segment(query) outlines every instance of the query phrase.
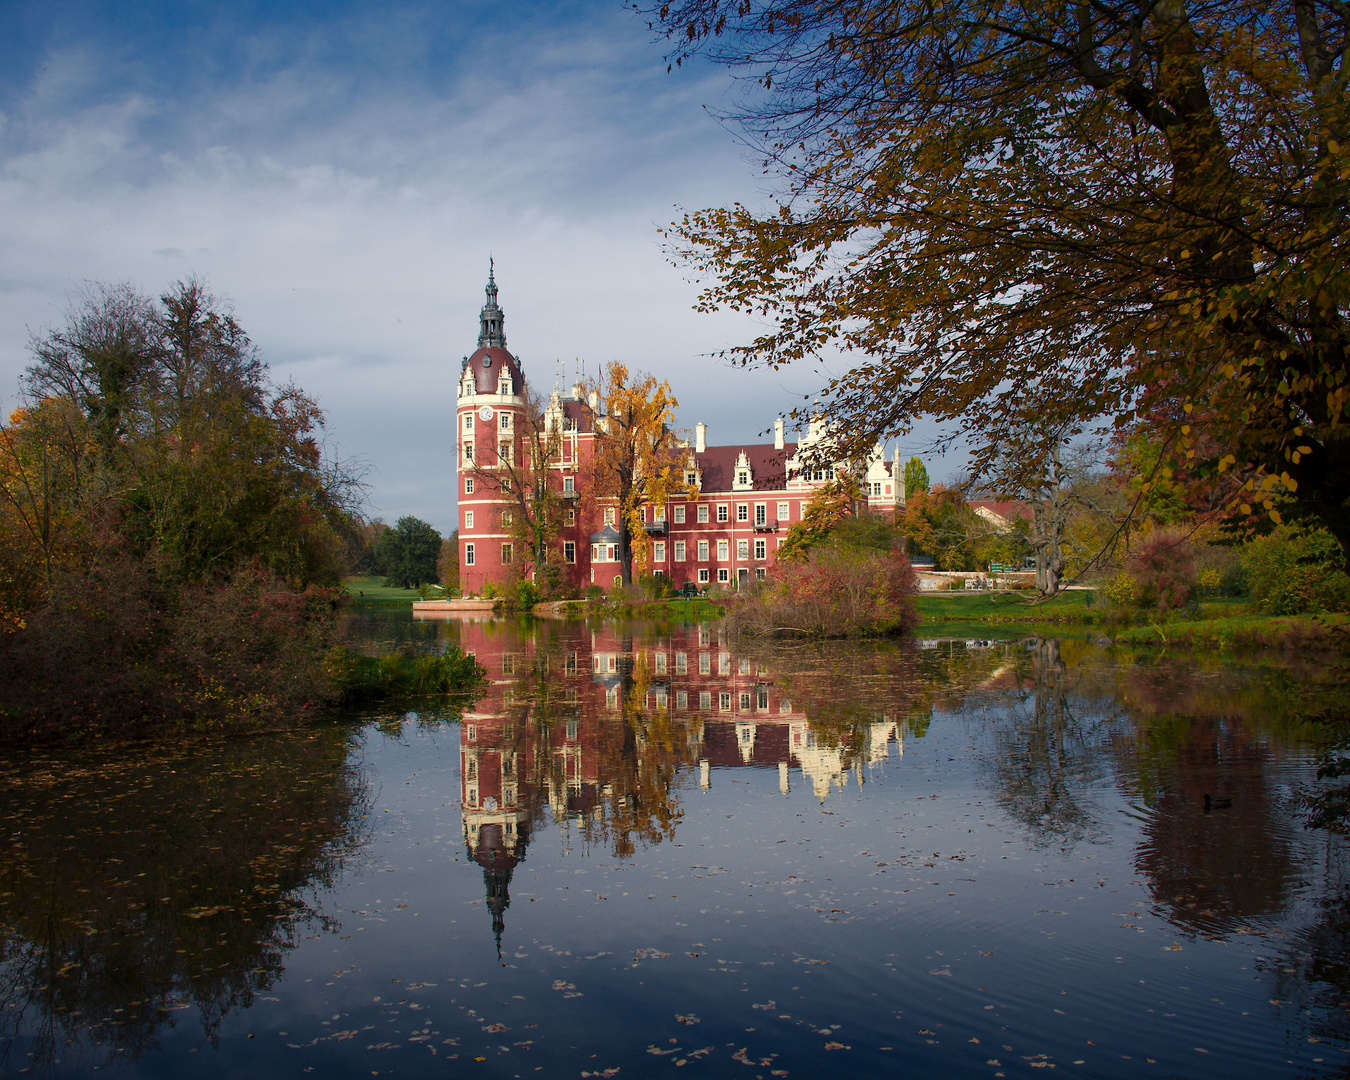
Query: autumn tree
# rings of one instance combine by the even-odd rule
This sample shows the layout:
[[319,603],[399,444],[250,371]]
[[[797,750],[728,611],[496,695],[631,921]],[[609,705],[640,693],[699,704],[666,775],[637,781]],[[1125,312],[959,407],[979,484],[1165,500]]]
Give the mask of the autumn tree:
[[679,0],[650,11],[654,26],[672,40],[676,64],[697,51],[742,73],[751,92],[738,117],[782,187],[762,208],[741,205],[689,214],[669,233],[673,249],[711,280],[698,306],[759,312],[769,323],[763,334],[731,351],[740,361],[778,366],[846,350],[853,368],[829,382],[820,395],[837,426],[859,449],[931,415],[970,443],[975,469],[987,480],[1016,482],[1048,456],[1045,440],[1017,456],[1000,453],[1012,434],[1048,417],[1078,433],[1104,417],[1124,426],[1144,418],[1184,461],[1194,482],[1225,481],[1225,504],[1237,511],[1318,518],[1350,553],[1350,426],[1346,424],[1350,185],[1346,82],[1350,9],[1338,0],[1236,0],[1232,3],[1008,4],[993,0],[937,5],[914,0]]
[[687,451],[671,426],[678,404],[668,383],[649,374],[629,372],[626,366],[617,361],[607,364],[600,378],[588,388],[597,394],[600,412],[595,421],[594,453],[590,463],[589,493],[592,498],[615,501],[623,584],[632,584],[635,565],[640,575],[648,563],[647,544],[633,544],[633,536],[646,537],[644,509],[648,503],[662,508],[675,493],[688,490],[682,470]]

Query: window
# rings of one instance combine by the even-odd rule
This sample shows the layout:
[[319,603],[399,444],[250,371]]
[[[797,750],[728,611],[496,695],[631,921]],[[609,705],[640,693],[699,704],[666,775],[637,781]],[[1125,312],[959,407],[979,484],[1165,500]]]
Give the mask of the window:
[[664,522],[666,518],[666,510],[664,506],[659,507],[655,507],[653,511],[653,518],[654,522]]
[[676,541],[674,545],[674,560],[677,562],[683,562],[686,558],[686,541]]
[[686,691],[677,691],[676,696],[676,706],[679,711],[686,711],[688,707],[688,696]]
[[508,443],[500,443],[498,447],[498,456],[501,463],[509,465],[512,461],[512,446]]
[[731,705],[731,692],[721,692],[719,695],[719,708],[721,712],[730,711]]
[[687,674],[688,667],[687,656],[687,652],[677,651],[675,655],[675,667],[677,675],[683,675]]
[[575,542],[569,541],[565,541],[563,546],[565,562],[569,564],[575,564],[576,560],[576,546]]
[[614,507],[608,507],[604,509],[603,521],[605,525],[614,525],[616,518],[616,512]]
[[766,541],[761,539],[755,541],[755,560],[762,560],[766,558]]
[[685,476],[685,482],[687,486],[694,487],[697,483],[697,473],[694,471],[686,471]]
[[749,540],[742,539],[737,541],[737,559],[743,561],[749,559]]
[[470,494],[474,493],[475,487],[475,483],[474,478],[470,477],[465,479],[465,490],[466,494]]
[[513,555],[513,545],[509,543],[501,544],[501,565],[507,565],[511,564]]
[[500,482],[500,491],[504,493],[510,493],[513,491],[511,478],[503,477]]
[[563,480],[563,491],[567,494],[571,494],[575,492],[575,481],[573,476],[566,476]]
[[704,562],[708,561],[709,553],[709,543],[705,540],[701,540],[697,542],[697,561]]
[[463,446],[464,460],[466,464],[473,464],[474,458],[474,447],[472,442],[466,441]]
[[659,563],[665,562],[666,558],[666,543],[663,541],[655,541],[653,545],[653,561]]
[[738,674],[745,675],[751,674],[751,661],[747,658],[740,658],[738,661]]
[[699,707],[703,710],[707,710],[711,708],[711,691],[700,691],[699,698]]
[[564,520],[564,524],[569,527],[575,526],[576,522],[576,511],[573,509],[569,509],[565,511]]
[[674,523],[679,524],[685,523],[685,508],[682,504],[673,508],[673,517]]
[[501,514],[501,524],[503,527],[507,527],[511,525],[513,521],[512,511],[508,509],[504,509]]
[[745,712],[750,711],[751,696],[749,692],[742,692],[739,696],[739,701],[740,709]]
[[769,694],[767,689],[759,689],[757,692],[757,710],[762,711],[768,710],[769,706]]
[[718,579],[719,583],[729,583],[729,570],[725,568],[720,568],[718,571]]
[[737,474],[737,484],[742,485],[749,485],[749,475],[747,470],[739,470]]
[[727,522],[729,519],[729,508],[727,504],[719,504],[717,507],[717,522]]
[[592,561],[599,561],[601,552],[604,546],[603,545],[591,544],[592,548],[591,557]]
[[475,564],[475,544],[466,542],[464,554],[464,562],[467,567]]
[[763,526],[767,524],[767,504],[756,504],[755,509],[755,522],[756,526]]
[[726,561],[729,556],[729,541],[725,539],[719,539],[717,542],[717,555],[718,561]]
[[755,577],[762,580],[766,578],[766,569],[763,567],[759,567],[755,568]]
[[698,582],[701,584],[705,584],[709,582],[709,571],[705,568],[698,569]]
[[718,670],[720,675],[725,675],[729,673],[730,663],[730,654],[723,652],[719,654]]
[[667,673],[667,655],[663,652],[656,652],[653,658],[654,662],[654,674],[663,675]]
[[790,504],[786,502],[780,502],[777,506],[777,514],[779,522],[785,522],[789,520],[791,515],[790,508]]
[[817,481],[824,479],[823,469],[815,469],[812,473],[812,480]]
[[503,379],[499,385],[499,394],[502,396],[509,396],[511,391],[511,383],[507,380]]
[[470,510],[465,512],[465,529],[471,529],[475,527],[475,512]]
[[708,508],[706,505],[701,505],[697,507],[697,521],[700,523],[707,523],[709,519]]
[[737,504],[737,522],[745,522],[749,520],[749,509],[748,504]]
[[472,413],[466,413],[463,417],[463,427],[466,432],[471,432],[473,429],[473,417]]
[[708,653],[704,652],[699,654],[699,675],[707,675],[711,673],[711,659]]
[[500,429],[504,431],[510,430],[512,426],[512,414],[508,412],[502,412],[500,415]]

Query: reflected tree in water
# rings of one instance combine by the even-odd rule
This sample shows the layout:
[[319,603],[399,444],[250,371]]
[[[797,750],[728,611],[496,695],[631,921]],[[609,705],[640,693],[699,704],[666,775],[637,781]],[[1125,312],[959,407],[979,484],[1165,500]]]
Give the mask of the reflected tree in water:
[[331,729],[166,750],[123,749],[71,755],[13,753],[0,764],[0,827],[5,853],[0,872],[0,1060],[3,1071],[126,1061],[155,1046],[159,1035],[194,1014],[206,1040],[213,1040],[223,1018],[276,983],[302,930],[334,928],[319,900],[362,837],[368,799],[363,779],[349,761],[350,735]]
[[1092,791],[1107,771],[1099,749],[1118,719],[1108,705],[1083,687],[1076,676],[1079,649],[1056,640],[1036,639],[1007,653],[1005,663],[973,691],[973,699],[983,703],[980,719],[991,725],[992,742],[982,767],[999,807],[1027,829],[1031,844],[1038,848],[1057,847],[1066,852],[1100,828],[1100,811]]

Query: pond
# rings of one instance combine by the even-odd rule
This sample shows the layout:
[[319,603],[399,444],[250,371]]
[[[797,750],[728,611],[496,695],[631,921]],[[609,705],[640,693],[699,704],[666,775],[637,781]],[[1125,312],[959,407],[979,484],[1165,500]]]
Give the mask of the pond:
[[886,645],[733,645],[711,625],[659,629],[618,623],[467,621],[414,623],[406,612],[362,613],[349,628],[356,642],[473,650],[490,672],[485,695],[462,708],[386,709],[345,722],[267,737],[155,749],[6,751],[0,758],[0,1069],[60,1077],[110,1069],[120,1075],[603,1077],[1026,1076],[1343,1076],[1350,1064],[1350,912],[1345,842],[1304,825],[1304,803],[1329,736],[1309,715],[1344,713],[1345,683],[1318,663],[1129,656],[1087,639],[918,640]]

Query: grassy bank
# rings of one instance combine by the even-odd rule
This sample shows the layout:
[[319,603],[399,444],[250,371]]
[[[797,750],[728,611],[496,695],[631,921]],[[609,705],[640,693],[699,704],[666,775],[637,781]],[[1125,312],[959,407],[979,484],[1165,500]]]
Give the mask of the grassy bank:
[[356,604],[376,605],[409,603],[422,598],[416,589],[385,586],[383,577],[354,577],[345,580],[344,587]]
[[549,609],[545,613],[565,617],[635,618],[673,622],[696,622],[720,619],[725,613],[724,604],[704,599],[682,599],[629,602],[606,597],[602,599],[563,601],[540,606]]
[[1037,604],[1029,601],[1026,594],[920,595],[917,600],[921,621],[920,633],[937,630],[959,632],[977,626],[1042,632],[1065,626],[1095,627],[1116,643],[1132,645],[1166,645],[1211,649],[1312,649],[1322,651],[1350,651],[1350,615],[1270,616],[1255,611],[1250,601],[1242,598],[1215,598],[1202,602],[1196,612],[1177,612],[1163,618],[1147,612],[1131,614],[1129,619],[1095,601],[1095,594],[1087,590],[1076,590]]

